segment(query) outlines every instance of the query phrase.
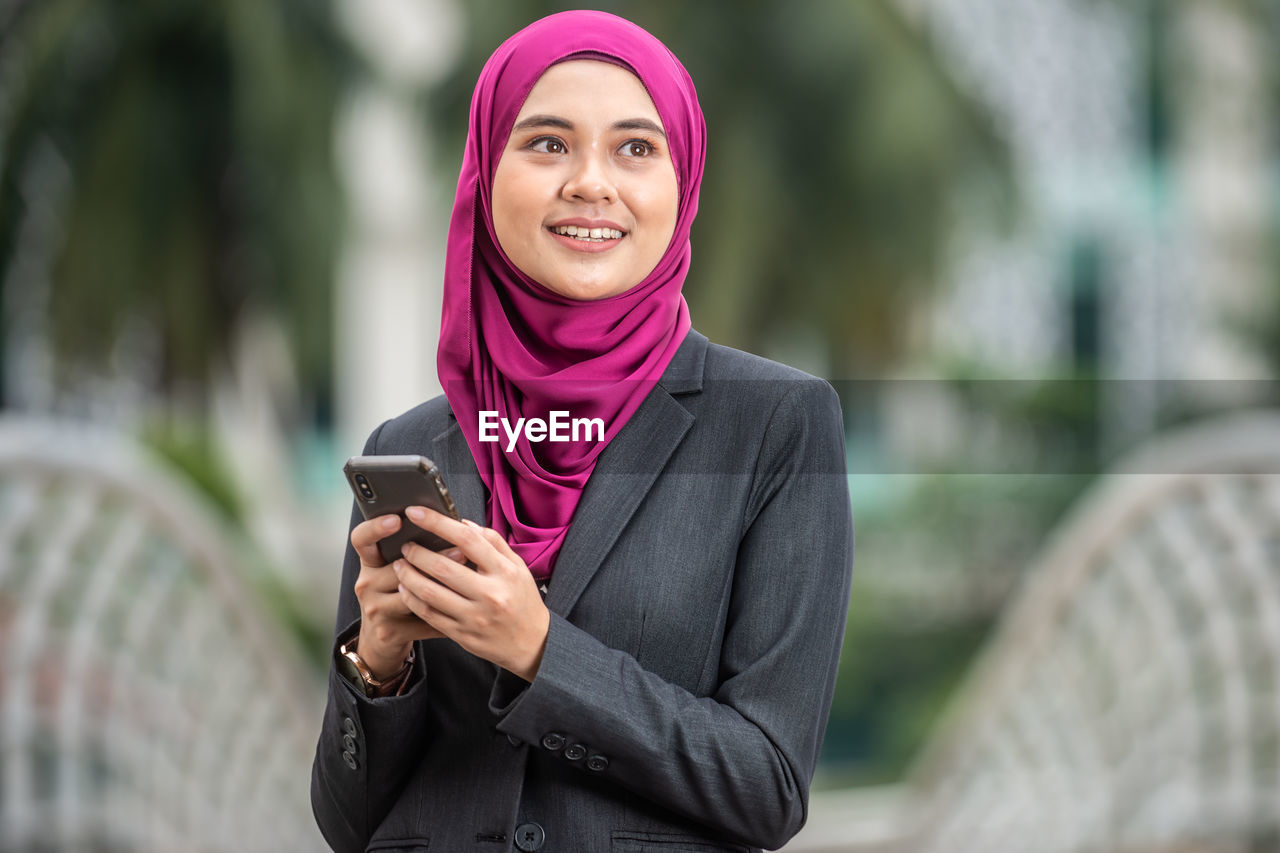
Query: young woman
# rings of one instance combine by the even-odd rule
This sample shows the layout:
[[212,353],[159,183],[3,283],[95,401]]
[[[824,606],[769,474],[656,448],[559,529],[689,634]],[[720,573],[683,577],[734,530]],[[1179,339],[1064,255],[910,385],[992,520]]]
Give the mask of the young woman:
[[425,454],[438,464],[465,521],[411,507],[408,519],[457,546],[440,554],[407,545],[401,559],[385,565],[376,543],[402,524],[395,515],[353,524],[342,581],[329,695],[313,772],[312,797],[318,824],[335,850],[558,851],[739,850],[779,847],[801,827],[832,694],[848,599],[852,541],[839,404],[829,385],[792,369],[710,343],[692,330],[681,288],[691,261],[690,234],[703,167],[706,131],[692,82],[678,60],[645,30],[602,12],[567,12],[534,23],[500,46],[479,76],[449,236],[438,368],[445,394],[377,428],[365,454]]

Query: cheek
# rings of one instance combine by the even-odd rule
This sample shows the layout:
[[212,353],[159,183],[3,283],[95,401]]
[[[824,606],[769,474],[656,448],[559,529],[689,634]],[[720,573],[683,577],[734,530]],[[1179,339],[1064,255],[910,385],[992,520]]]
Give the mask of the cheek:
[[516,175],[504,174],[501,165],[495,177],[492,196],[493,219],[495,232],[501,247],[510,255],[514,249],[530,240],[528,231],[539,226],[540,220],[531,199],[528,187]]
[[678,189],[673,173],[669,179],[656,186],[647,194],[643,201],[645,213],[651,226],[649,230],[654,242],[660,244],[659,252],[665,249],[673,236],[678,216]]

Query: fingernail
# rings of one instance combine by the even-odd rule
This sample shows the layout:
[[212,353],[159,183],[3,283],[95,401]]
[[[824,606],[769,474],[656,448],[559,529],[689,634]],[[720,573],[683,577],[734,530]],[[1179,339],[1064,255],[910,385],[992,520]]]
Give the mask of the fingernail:
[[425,519],[426,515],[425,511],[420,507],[415,506],[407,508],[406,514],[411,520],[418,521]]
[[399,576],[402,570],[403,566],[401,560],[396,560],[392,565],[393,571]]
[[462,520],[464,524],[477,529],[480,527],[479,525],[469,519],[464,519]]
[[389,530],[396,526],[397,520],[395,516],[386,516],[382,522],[382,528]]

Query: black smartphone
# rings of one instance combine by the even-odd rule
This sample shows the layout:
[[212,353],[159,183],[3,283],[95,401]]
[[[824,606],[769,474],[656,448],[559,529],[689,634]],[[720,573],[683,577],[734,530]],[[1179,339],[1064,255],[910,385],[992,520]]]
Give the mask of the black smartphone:
[[460,520],[455,504],[435,464],[423,455],[388,455],[384,456],[359,456],[350,458],[344,466],[344,472],[365,520],[392,513],[398,514],[402,521],[400,529],[378,542],[380,553],[386,562],[390,563],[399,558],[404,544],[411,540],[435,552],[452,547],[451,543],[416,526],[405,517],[404,510],[410,506],[423,506],[431,508],[456,520]]

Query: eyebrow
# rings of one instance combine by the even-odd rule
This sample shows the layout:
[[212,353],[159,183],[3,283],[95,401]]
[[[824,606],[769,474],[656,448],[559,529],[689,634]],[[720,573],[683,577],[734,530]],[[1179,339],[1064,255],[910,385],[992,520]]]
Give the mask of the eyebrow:
[[644,130],[658,135],[665,139],[666,135],[662,128],[651,120],[643,118],[633,118],[617,122],[612,126],[616,129],[635,130]]
[[[538,114],[530,116],[516,123],[512,129],[513,133],[519,131],[534,128],[551,127],[571,131],[575,129],[573,123],[558,116]],[[618,121],[612,125],[612,129],[627,130],[641,130],[650,132],[660,136],[665,139],[666,135],[661,126],[646,118],[631,118]]]

